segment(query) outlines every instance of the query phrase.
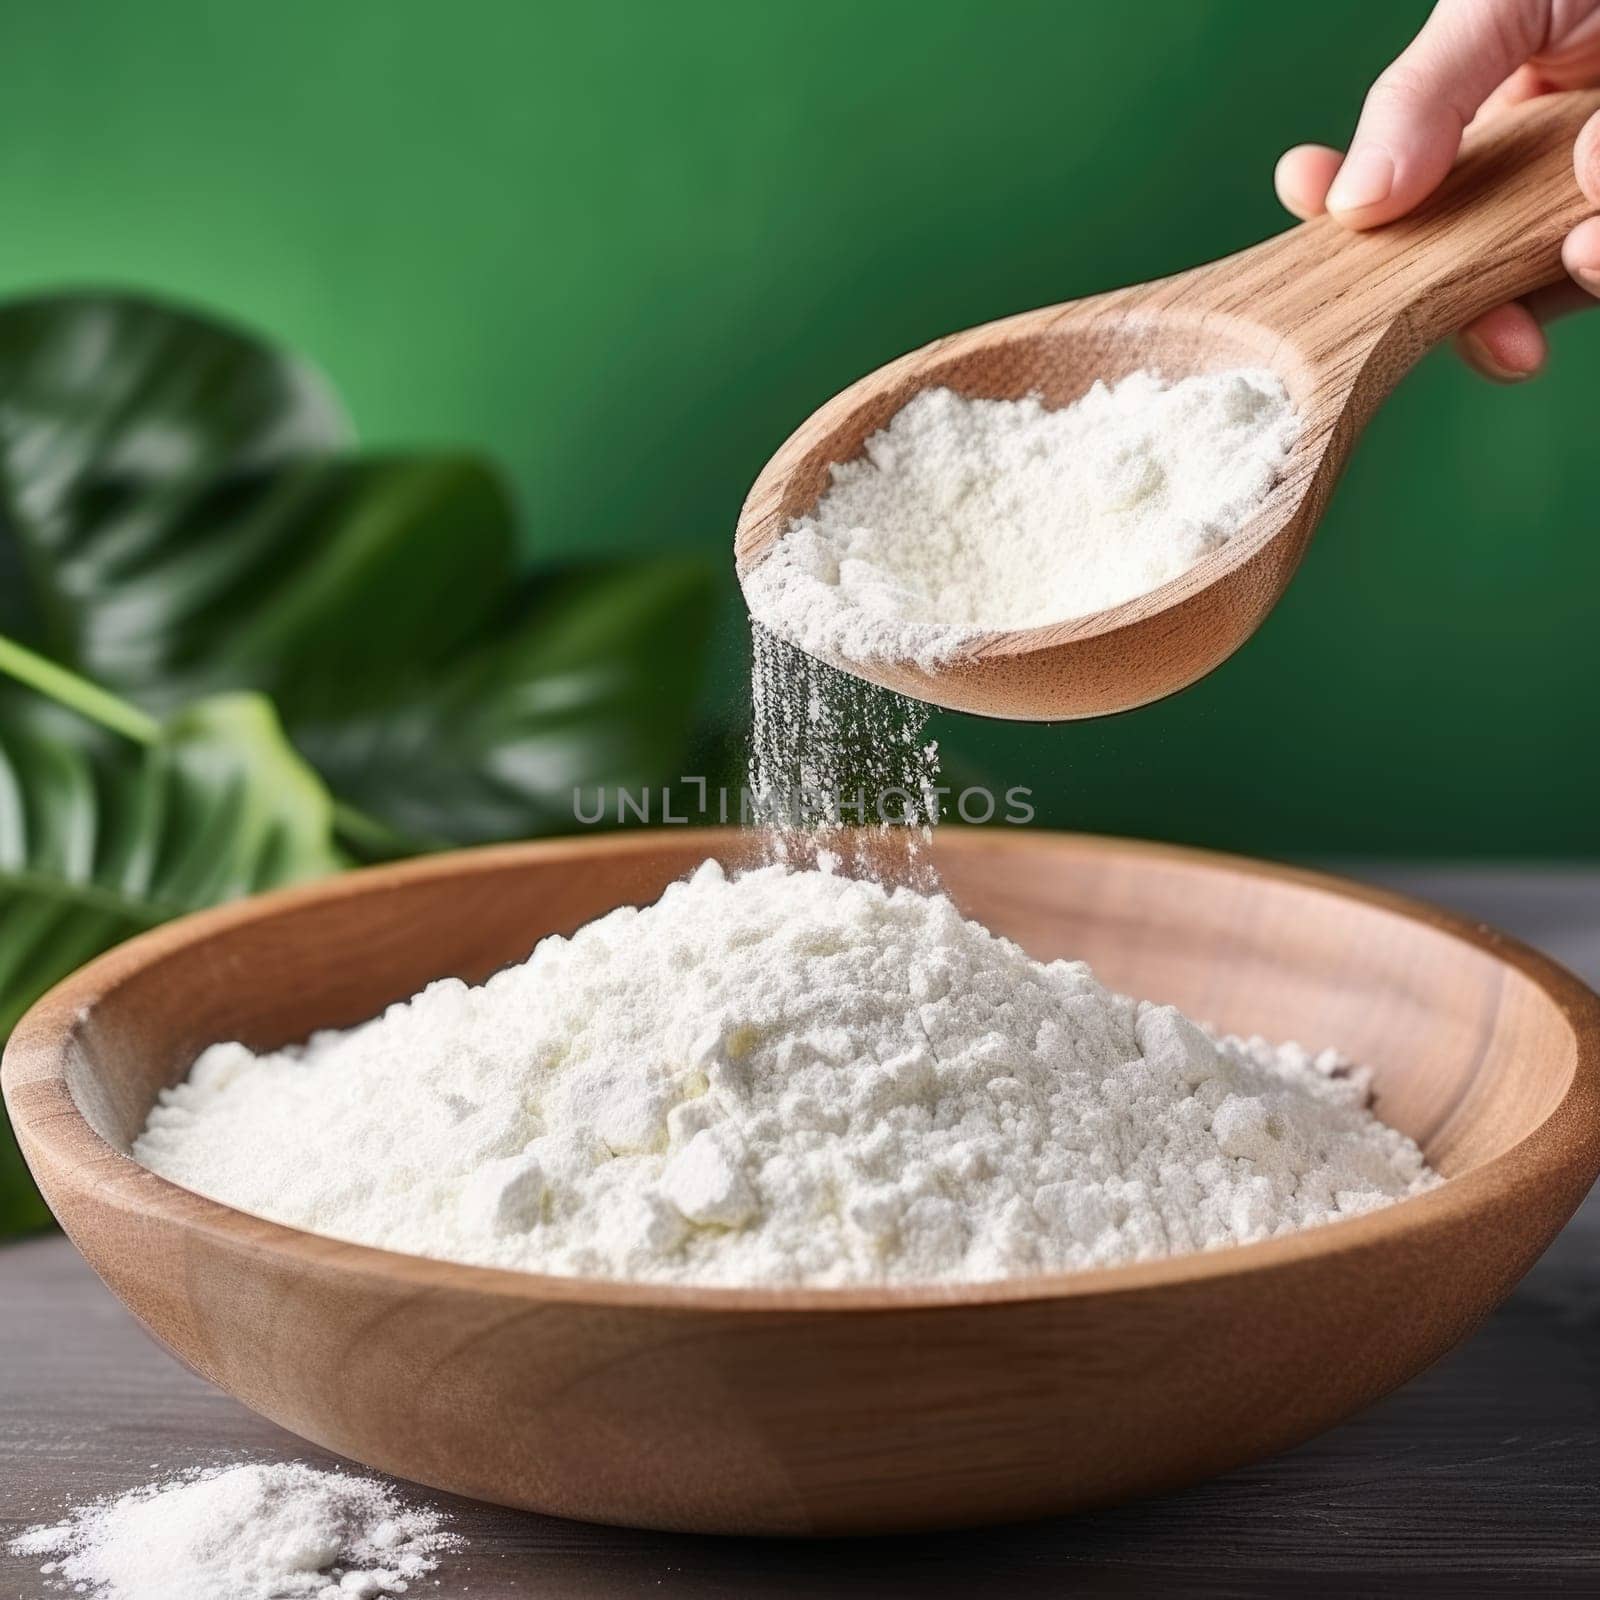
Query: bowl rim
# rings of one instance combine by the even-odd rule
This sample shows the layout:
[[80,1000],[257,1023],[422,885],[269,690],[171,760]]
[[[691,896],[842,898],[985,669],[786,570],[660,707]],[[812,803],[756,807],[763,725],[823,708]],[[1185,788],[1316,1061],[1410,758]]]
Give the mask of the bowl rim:
[[512,864],[607,855],[642,856],[696,844],[723,856],[736,841],[748,850],[749,829],[675,828],[475,847],[347,872],[190,914],[131,938],[62,980],[23,1015],[5,1048],[0,1084],[21,1144],[44,1152],[67,1183],[94,1192],[98,1202],[294,1266],[375,1275],[413,1288],[490,1295],[526,1302],[684,1313],[818,1314],[929,1311],[1131,1294],[1242,1277],[1375,1249],[1493,1210],[1524,1192],[1546,1193],[1552,1175],[1574,1172],[1587,1188],[1600,1174],[1600,996],[1561,964],[1485,923],[1397,893],[1319,870],[1169,843],[1032,828],[1012,830],[941,827],[941,846],[984,851],[1041,848],[1163,860],[1280,881],[1387,911],[1453,937],[1521,973],[1548,996],[1571,1029],[1576,1057],[1566,1091],[1535,1128],[1495,1158],[1424,1193],[1359,1216],[1256,1242],[1123,1265],[984,1281],[826,1287],[740,1287],[569,1276],[437,1259],[321,1235],[230,1206],[163,1178],[108,1142],[90,1125],[68,1088],[67,1071],[80,1028],[94,1005],[140,970],[240,926],[290,916],[306,906],[432,879],[492,873]]

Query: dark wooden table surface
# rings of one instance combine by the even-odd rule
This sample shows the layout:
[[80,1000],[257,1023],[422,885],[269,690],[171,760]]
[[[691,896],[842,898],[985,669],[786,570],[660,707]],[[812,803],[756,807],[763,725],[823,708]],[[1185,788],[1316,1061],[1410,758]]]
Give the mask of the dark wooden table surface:
[[[1205,1595],[1600,1593],[1600,1191],[1503,1307],[1466,1345],[1384,1402],[1303,1448],[1181,1494],[1090,1516],[979,1532],[841,1543],[765,1542],[657,1535],[569,1523],[439,1497],[468,1546],[414,1593],[488,1600],[511,1596],[858,1596]],[[0,1249],[0,1538],[59,1512],[66,1501],[120,1490],[186,1465],[228,1458],[330,1460],[189,1374],[147,1339],[61,1238],[43,1238]],[[1600,873],[1385,871],[1364,873],[1510,928],[1600,984]],[[44,1594],[35,1566],[0,1551],[0,1600]]]

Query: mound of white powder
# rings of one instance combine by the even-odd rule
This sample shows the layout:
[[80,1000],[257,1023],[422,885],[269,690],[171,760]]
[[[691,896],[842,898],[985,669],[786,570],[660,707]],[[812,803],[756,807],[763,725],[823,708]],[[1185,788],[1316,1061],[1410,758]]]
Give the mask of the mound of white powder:
[[566,1274],[753,1285],[969,1280],[1134,1261],[1253,1240],[1369,1210],[1436,1183],[1416,1145],[1369,1114],[1365,1078],[1332,1054],[1209,1036],[1175,1010],[1110,994],[1080,962],[1041,963],[961,915],[947,898],[828,874],[764,868],[733,879],[709,861],[650,907],[617,909],[475,988],[445,980],[354,1030],[314,1036],[306,1047],[261,1056],[234,1042],[205,1050],[184,1083],[162,1095],[133,1154],[177,1182],[242,1208],[316,1231],[411,1253]]
[[433,1511],[405,1508],[393,1490],[376,1480],[289,1463],[206,1468],[76,1508],[65,1521],[30,1529],[9,1544],[13,1555],[51,1557],[39,1566],[48,1587],[97,1600],[296,1600],[313,1596],[360,1600],[405,1593],[438,1565],[438,1553],[457,1544]]
[[1077,402],[1052,412],[1037,400],[971,400],[944,388],[921,392],[865,443],[862,457],[833,466],[831,483],[810,515],[797,519],[742,581],[751,612],[762,624],[810,653],[840,665],[911,659],[929,671],[957,660],[982,633],[1056,623],[1123,602],[1172,580],[1242,528],[1281,473],[1300,425],[1281,381],[1265,370],[1231,370],[1166,382],[1154,373],[1136,371],[1111,387],[1098,382]]

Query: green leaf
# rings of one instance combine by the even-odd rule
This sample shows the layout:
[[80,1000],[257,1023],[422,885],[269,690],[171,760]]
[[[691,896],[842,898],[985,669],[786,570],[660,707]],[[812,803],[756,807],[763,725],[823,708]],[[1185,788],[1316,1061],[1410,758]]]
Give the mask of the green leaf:
[[[254,694],[231,694],[198,703],[173,717],[144,745],[115,736],[26,691],[9,687],[0,692],[0,1036],[48,988],[93,956],[135,933],[195,908],[336,870],[343,862],[333,843],[333,804],[324,785],[285,740],[270,702]],[[0,1144],[0,1227],[33,1217],[27,1180],[8,1138]]]
[[[490,625],[515,577],[514,515],[497,473],[471,458],[370,457],[327,459],[297,465],[280,473],[257,501],[249,519],[207,548],[211,573],[232,569],[229,592],[218,595],[190,621],[162,692],[167,695],[247,686],[272,694],[287,722],[389,705],[430,681],[438,666]],[[234,585],[251,545],[264,554],[254,577]]]
[[396,672],[422,671],[482,627],[515,578],[514,513],[494,472],[466,458],[350,457],[347,428],[326,383],[313,369],[252,337],[185,311],[132,296],[60,296],[0,307],[0,583],[8,577],[10,632],[84,675],[158,710],[219,687],[248,685],[312,707],[326,690],[341,708],[393,694]]
[[66,295],[0,306],[0,609],[14,637],[152,711],[165,712],[196,696],[242,687],[271,694],[293,739],[344,798],[386,826],[362,841],[377,853],[573,828],[572,790],[664,783],[681,768],[696,697],[713,580],[705,568],[675,561],[520,577],[514,511],[494,470],[465,457],[351,457],[337,406],[316,372],[245,333],[134,295]]
[[345,716],[295,718],[290,724],[297,744],[340,795],[422,844],[470,842],[575,828],[574,790],[589,798],[597,791],[658,786],[677,777],[689,745],[715,588],[715,577],[704,562],[665,558],[645,563],[590,564],[528,579],[480,642],[383,707]]
[[327,382],[311,367],[239,330],[142,297],[117,294],[71,294],[18,300],[0,308],[0,578],[11,578],[7,620],[20,638],[88,676],[143,698],[197,659],[192,630],[206,632],[217,610],[248,605],[250,589],[270,575],[280,551],[270,535],[288,524],[281,512],[261,528],[263,502],[273,502],[282,469],[343,447],[351,435]]

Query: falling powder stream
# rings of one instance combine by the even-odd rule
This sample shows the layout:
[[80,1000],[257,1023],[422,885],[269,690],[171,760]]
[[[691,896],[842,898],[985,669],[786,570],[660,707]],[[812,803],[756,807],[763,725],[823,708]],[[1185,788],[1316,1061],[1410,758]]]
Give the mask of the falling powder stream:
[[938,745],[927,736],[928,707],[825,664],[752,622],[751,725],[748,777],[759,819],[766,825],[770,859],[796,867],[832,865],[850,874],[932,890],[938,885],[930,850],[932,828],[938,817]]
[[775,859],[934,888],[928,838],[937,816],[938,751],[926,736],[926,708],[823,664],[912,663],[933,674],[965,658],[990,631],[1043,626],[1116,605],[1172,581],[1244,529],[1285,468],[1301,425],[1283,383],[1269,371],[1240,368],[1171,380],[1153,371],[1137,371],[1053,410],[1038,396],[991,400],[936,387],[916,395],[850,459],[831,466],[828,485],[808,514],[796,517],[742,579],[753,625],[751,788],[766,799]]

